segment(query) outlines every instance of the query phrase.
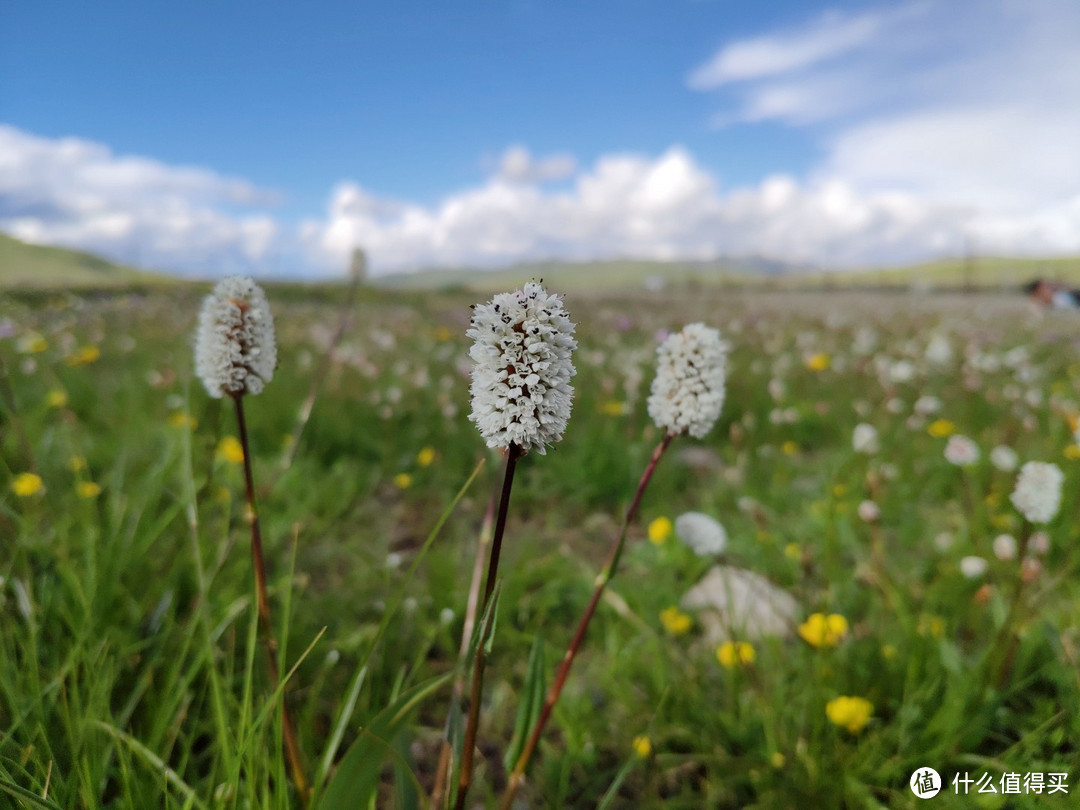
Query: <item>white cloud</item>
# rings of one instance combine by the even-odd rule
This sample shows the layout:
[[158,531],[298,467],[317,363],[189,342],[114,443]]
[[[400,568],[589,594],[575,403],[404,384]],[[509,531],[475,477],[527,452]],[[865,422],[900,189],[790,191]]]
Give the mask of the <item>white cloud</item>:
[[711,58],[692,72],[687,79],[688,85],[694,90],[709,90],[729,83],[774,76],[816,65],[866,45],[872,41],[887,20],[889,15],[877,12],[851,16],[836,12],[828,12],[804,29],[785,31],[731,43],[722,48]]
[[1080,192],[1080,30],[1080,5],[1071,0],[921,0],[889,10],[851,17],[836,13],[808,22],[803,29],[790,29],[728,44],[690,77],[693,87],[713,89],[726,106],[714,119],[718,126],[769,121],[802,129],[822,146],[827,155],[811,176],[841,180],[862,193],[905,191],[931,204],[970,206],[987,214],[1031,215],[1035,210],[1066,205]]
[[274,205],[278,196],[239,179],[225,177],[204,169],[172,166],[142,157],[116,155],[105,145],[78,138],[43,138],[0,124],[0,229],[27,241],[76,247],[103,253],[121,260],[207,275],[265,265],[282,227],[266,213],[234,214],[230,208]]
[[[383,198],[350,181],[333,189],[326,214],[292,226],[262,212],[235,213],[238,206],[269,201],[269,195],[240,180],[139,158],[118,157],[103,146],[80,140],[39,138],[5,126],[0,131],[0,228],[30,241],[77,246],[120,258],[209,275],[238,271],[340,274],[356,245],[367,249],[375,273],[426,267],[503,264],[542,259],[584,260],[617,257],[709,259],[719,256],[752,256],[826,266],[907,261],[961,250],[966,239],[974,237],[980,246],[1003,252],[1080,251],[1080,194],[1018,212],[981,207],[973,201],[934,199],[891,178],[886,189],[863,189],[830,167],[805,180],[779,174],[749,187],[723,189],[686,149],[674,147],[657,156],[611,153],[576,171],[567,183],[547,188],[540,180],[562,174],[532,158],[503,160],[482,183],[453,193],[431,206]],[[877,167],[874,150],[884,140],[855,138],[834,153],[848,166]]]
[[[306,221],[301,231],[313,265],[341,267],[356,244],[367,247],[376,272],[433,266],[494,265],[555,257],[576,260],[616,257],[707,259],[719,256],[760,256],[800,263],[831,266],[911,260],[938,253],[960,251],[966,235],[981,223],[975,212],[957,207],[930,205],[910,194],[900,192],[861,194],[842,181],[822,178],[805,184],[785,175],[769,177],[759,185],[722,192],[713,178],[683,148],[673,148],[654,159],[635,155],[608,155],[577,175],[570,189],[549,192],[494,176],[481,186],[454,194],[431,208],[378,201],[353,183],[337,188],[325,220]],[[1016,236],[1002,244],[1016,250],[1033,232],[1010,219]]]
[[499,161],[498,175],[509,182],[538,183],[564,179],[572,176],[577,168],[576,161],[572,155],[564,154],[556,154],[540,159],[534,158],[528,149],[520,145],[515,145],[505,150]]

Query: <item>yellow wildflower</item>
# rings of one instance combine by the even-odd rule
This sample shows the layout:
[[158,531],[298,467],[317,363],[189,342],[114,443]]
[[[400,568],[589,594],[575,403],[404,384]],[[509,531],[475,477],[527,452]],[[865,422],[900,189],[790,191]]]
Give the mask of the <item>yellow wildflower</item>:
[[1065,457],[1070,460],[1075,460],[1080,459],[1080,445],[1074,444],[1070,444],[1065,448],[1064,453]]
[[407,489],[412,483],[412,477],[410,474],[402,472],[394,476],[393,481],[398,488],[402,490]]
[[728,641],[719,646],[716,651],[718,662],[726,669],[731,670],[741,665],[747,666],[753,664],[756,660],[756,651],[750,643],[741,641],[734,642]]
[[873,705],[867,700],[860,697],[842,696],[829,701],[826,706],[826,714],[830,722],[846,729],[853,734],[860,732],[868,723],[873,713]]
[[945,622],[942,617],[929,614],[922,614],[919,619],[917,631],[920,636],[938,638],[943,637],[945,632]]
[[836,646],[848,631],[848,623],[845,617],[839,614],[831,614],[813,613],[798,629],[799,635],[808,643],[815,647]]
[[650,737],[643,735],[637,735],[632,742],[632,747],[635,753],[639,758],[644,759],[648,758],[652,751],[652,747]]
[[420,467],[425,468],[431,465],[435,459],[436,455],[435,449],[430,446],[426,446],[420,450],[417,456],[417,462]]
[[682,612],[676,607],[672,606],[661,611],[660,616],[661,622],[667,632],[673,636],[680,636],[688,632],[692,625],[692,620],[690,616]]
[[219,442],[216,453],[219,458],[233,464],[241,464],[244,460],[244,454],[243,447],[238,439],[232,436],[225,436]]
[[786,765],[786,757],[782,753],[777,751],[772,754],[770,758],[770,763],[775,769],[780,770]]
[[794,456],[798,450],[798,445],[793,440],[789,440],[782,443],[781,449],[784,454],[788,456]]
[[785,546],[784,553],[786,557],[794,561],[800,561],[802,558],[802,550],[799,544],[795,543],[790,543]]
[[665,516],[661,516],[651,521],[648,527],[648,535],[649,539],[653,544],[658,546],[663,544],[671,535],[673,531],[673,525],[671,520]]
[[171,427],[178,428],[182,428],[186,427],[192,431],[197,425],[195,418],[183,411],[175,411],[168,417],[168,422]]
[[943,438],[947,437],[955,432],[956,428],[954,423],[946,419],[937,419],[928,426],[928,432],[932,437],[939,438]]
[[1015,519],[1013,515],[1009,514],[996,514],[990,517],[990,523],[997,531],[1006,531],[1014,527]]
[[813,371],[818,372],[828,369],[831,363],[831,359],[829,355],[824,353],[817,353],[807,358],[806,363],[807,368]]
[[17,342],[16,349],[19,353],[26,354],[33,354],[45,351],[48,347],[48,343],[45,338],[35,332],[31,332],[21,337]]
[[49,408],[62,408],[66,406],[68,402],[68,397],[66,392],[62,389],[54,389],[49,391],[46,397],[46,403]]
[[76,484],[76,492],[78,496],[83,499],[91,499],[97,497],[101,492],[101,488],[99,484],[91,481],[81,481]]
[[847,487],[841,483],[836,483],[832,488],[832,493],[835,498],[840,498],[844,496],[847,491]]
[[30,497],[35,495],[43,490],[43,480],[39,475],[29,472],[24,472],[17,475],[13,480],[11,485],[12,489],[16,496],[23,497]]
[[87,467],[87,461],[83,456],[75,455],[69,458],[67,466],[70,471],[74,473],[78,473],[84,471]]
[[97,346],[91,345],[86,345],[78,349],[71,355],[66,358],[66,363],[72,367],[90,364],[96,361],[100,358],[100,350]]
[[435,331],[435,337],[440,342],[444,342],[450,340],[453,335],[452,330],[445,326],[438,326]]
[[602,414],[614,417],[621,416],[628,413],[628,408],[625,403],[614,400],[607,400],[600,404],[598,409]]
[[881,647],[882,657],[886,660],[894,660],[898,655],[898,650],[894,645],[886,644]]

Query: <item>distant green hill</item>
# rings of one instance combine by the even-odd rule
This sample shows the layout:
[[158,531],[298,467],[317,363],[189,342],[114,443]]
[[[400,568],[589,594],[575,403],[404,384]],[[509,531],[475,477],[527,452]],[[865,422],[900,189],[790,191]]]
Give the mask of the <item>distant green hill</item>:
[[699,263],[620,260],[583,263],[538,263],[493,270],[465,269],[430,270],[377,277],[372,283],[388,288],[420,290],[462,288],[485,292],[515,287],[532,278],[544,278],[552,288],[577,291],[598,291],[618,289],[640,289],[654,283],[678,287],[701,285],[766,287],[771,288],[881,286],[921,287],[1013,287],[1035,277],[1043,277],[1080,286],[1080,257],[1029,258],[977,257],[970,260],[947,259],[907,266],[837,271],[811,271],[794,268],[784,269],[754,261]]
[[755,283],[754,269],[732,265],[634,260],[613,260],[579,263],[550,262],[526,264],[494,270],[462,269],[430,270],[384,276],[373,279],[374,284],[391,288],[420,290],[431,289],[465,288],[478,291],[489,291],[516,287],[529,280],[543,278],[550,287],[566,291],[596,291],[621,288],[640,289],[654,284],[671,285],[704,284],[725,285]]
[[123,286],[131,284],[163,283],[170,280],[164,276],[113,263],[89,253],[61,248],[33,245],[0,233],[0,288],[40,289],[45,288],[97,288]]
[[975,257],[970,259],[953,258],[906,266],[812,274],[804,278],[807,282],[837,286],[886,286],[977,287],[1014,287],[1034,278],[1040,277],[1061,282],[1080,285],[1080,257],[1033,258],[1029,257]]

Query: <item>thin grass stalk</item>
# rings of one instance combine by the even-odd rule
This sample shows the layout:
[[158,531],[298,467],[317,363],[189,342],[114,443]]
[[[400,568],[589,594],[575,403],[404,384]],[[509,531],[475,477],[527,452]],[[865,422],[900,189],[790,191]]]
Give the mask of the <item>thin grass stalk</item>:
[[511,773],[507,787],[500,802],[500,808],[508,810],[523,782],[526,769],[554,707],[562,691],[577,653],[582,645],[590,622],[607,585],[614,575],[623,551],[629,526],[635,517],[645,490],[660,460],[675,437],[669,433],[657,445],[641,478],[633,499],[627,510],[618,535],[612,546],[603,569],[596,580],[593,593],[561,662],[552,685],[549,690],[537,721]]
[[[497,502],[494,492],[489,501],[477,539],[477,547],[467,600],[458,659],[463,662],[467,655],[469,644],[476,622],[486,552],[492,540],[496,506]],[[431,798],[431,807],[436,808],[443,805],[452,756],[452,747],[447,724],[447,733],[442,742]],[[452,687],[452,706],[459,706],[464,695],[464,670],[459,670]]]
[[1023,571],[1023,565],[1033,528],[1025,518],[1018,551],[1016,558],[1019,563],[1017,580],[1008,611],[990,654],[990,669],[987,675],[1000,690],[1006,686],[1019,645],[1019,638],[1014,629],[1023,610],[1026,582]]
[[[475,653],[469,706],[455,808],[459,810],[463,809],[472,778],[474,749],[478,729],[480,704],[483,690],[483,682],[487,659],[485,639],[481,639]],[[495,585],[514,475],[521,449],[514,443],[510,443],[507,450],[506,468],[492,540],[483,598],[477,615],[483,615],[487,609]]]
[[15,397],[10,382],[6,364],[2,356],[0,356],[0,396],[3,400],[6,409],[8,413],[8,422],[16,436],[22,451],[26,458],[31,472],[38,473],[38,467],[32,447],[18,412]]
[[[275,639],[267,590],[267,576],[262,547],[260,526],[257,512],[249,443],[243,406],[243,395],[239,394],[233,397],[235,403],[239,434],[243,455],[248,518],[251,528],[251,548],[256,590],[259,623],[262,629],[267,657],[267,670],[274,689],[278,687],[280,680],[280,671],[277,656],[278,645]],[[293,781],[299,795],[302,807],[307,803],[308,787],[296,733],[283,690],[281,699],[282,721],[282,730],[286,754]]]

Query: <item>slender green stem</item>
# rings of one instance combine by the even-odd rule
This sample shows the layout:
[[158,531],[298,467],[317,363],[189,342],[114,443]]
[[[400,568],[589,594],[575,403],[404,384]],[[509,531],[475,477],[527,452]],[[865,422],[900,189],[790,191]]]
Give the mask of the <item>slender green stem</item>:
[[[280,681],[280,671],[277,658],[278,645],[274,635],[267,589],[266,567],[262,548],[261,533],[257,510],[249,444],[243,406],[243,393],[234,396],[240,442],[242,447],[248,515],[251,528],[251,548],[256,590],[259,623],[262,628],[267,656],[267,668],[272,685],[276,690]],[[282,731],[286,753],[294,784],[298,792],[302,805],[306,804],[308,789],[300,749],[284,691],[281,702],[282,716]]]
[[[472,775],[475,743],[478,729],[480,704],[483,690],[483,682],[487,658],[485,639],[481,639],[475,653],[469,706],[455,809],[463,810]],[[495,586],[501,549],[506,523],[512,485],[517,462],[521,454],[520,448],[512,442],[508,447],[506,468],[495,525],[483,598],[477,615],[484,616]]]
[[535,725],[512,771],[509,782],[500,802],[500,809],[509,810],[514,798],[524,780],[524,774],[545,726],[562,691],[577,653],[583,643],[588,627],[607,584],[615,574],[624,547],[629,526],[636,514],[645,490],[661,458],[674,437],[668,433],[655,449],[639,482],[636,492],[623,520],[619,533],[612,546],[604,567],[596,580],[593,593],[561,662]]
[[[492,540],[497,501],[494,491],[485,512],[481,528],[477,538],[477,546],[473,570],[471,577],[459,651],[459,662],[464,662],[467,656],[469,644],[476,623],[486,552]],[[431,798],[431,808],[437,808],[443,805],[452,756],[452,749],[448,721],[447,732],[442,742]],[[456,711],[464,695],[464,671],[460,670],[455,677],[452,689],[452,711]]]

